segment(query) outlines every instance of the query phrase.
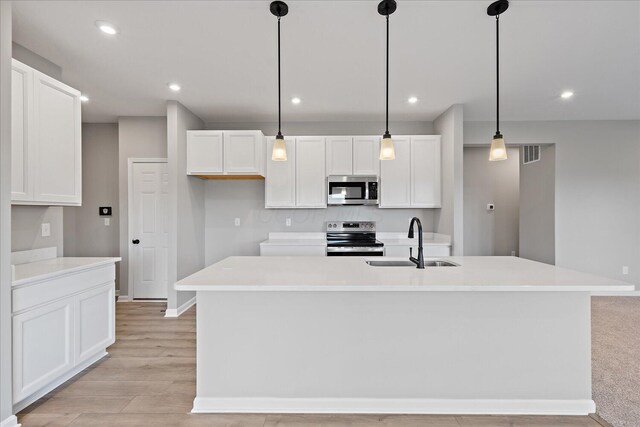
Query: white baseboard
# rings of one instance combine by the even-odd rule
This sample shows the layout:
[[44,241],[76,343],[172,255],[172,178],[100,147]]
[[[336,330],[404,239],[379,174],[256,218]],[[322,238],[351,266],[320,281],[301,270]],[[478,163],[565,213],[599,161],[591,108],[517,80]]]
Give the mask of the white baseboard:
[[537,415],[587,415],[595,412],[595,404],[593,400],[501,400],[495,399],[483,400],[461,399],[379,399],[323,398],[201,398],[195,397],[192,413],[355,413],[378,414],[446,414]]
[[[108,353],[103,349],[87,360],[74,368],[70,371],[46,385],[36,392],[18,402],[13,405],[13,411],[18,414],[19,412],[39,399],[75,376],[91,365],[108,355]],[[0,424],[0,427],[4,427],[4,424]]]
[[593,292],[592,291],[591,296],[606,296],[621,297],[632,296],[636,297],[640,297],[640,290],[635,290],[637,291],[615,292],[605,292],[607,291],[599,292]]
[[18,423],[17,416],[13,415],[0,422],[0,427],[19,427],[22,425]]
[[117,302],[129,302],[131,301],[128,296],[129,295],[118,295],[117,300]]
[[196,304],[196,296],[195,296],[189,300],[176,309],[167,309],[165,313],[165,317],[170,318],[174,318],[178,317],[194,305]]

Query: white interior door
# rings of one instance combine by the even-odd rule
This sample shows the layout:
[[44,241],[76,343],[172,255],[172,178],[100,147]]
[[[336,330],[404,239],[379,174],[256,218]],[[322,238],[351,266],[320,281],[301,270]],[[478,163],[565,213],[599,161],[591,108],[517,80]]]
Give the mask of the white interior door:
[[132,170],[133,193],[131,211],[131,267],[133,271],[133,299],[162,299],[167,298],[168,258],[168,169],[166,163],[133,163]]

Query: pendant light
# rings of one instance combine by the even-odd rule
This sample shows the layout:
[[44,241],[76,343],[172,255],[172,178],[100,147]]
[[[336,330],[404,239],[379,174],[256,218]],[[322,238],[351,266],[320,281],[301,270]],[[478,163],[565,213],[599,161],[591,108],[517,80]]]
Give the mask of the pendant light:
[[507,151],[505,145],[503,136],[500,132],[499,127],[499,16],[508,9],[509,5],[508,0],[498,0],[490,5],[487,9],[487,15],[496,17],[496,131],[491,144],[489,160],[492,161],[496,161],[507,160]]
[[382,0],[378,5],[378,13],[381,15],[386,16],[386,130],[383,136],[380,151],[379,160],[395,160],[395,151],[392,139],[389,130],[389,15],[393,14],[397,8],[396,0]]
[[284,137],[281,132],[281,77],[280,54],[280,19],[288,13],[288,5],[282,1],[273,1],[270,5],[270,12],[277,17],[278,47],[278,132],[275,139],[272,154],[272,161],[287,161],[286,145],[284,139]]

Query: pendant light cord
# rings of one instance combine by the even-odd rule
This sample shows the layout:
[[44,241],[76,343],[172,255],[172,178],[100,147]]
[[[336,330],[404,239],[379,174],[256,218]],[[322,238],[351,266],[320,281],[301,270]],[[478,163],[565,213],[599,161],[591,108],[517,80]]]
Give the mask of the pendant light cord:
[[281,64],[280,55],[280,22],[281,18],[278,16],[277,24],[278,28],[278,135],[281,136],[281,78],[281,67],[280,62]]
[[497,92],[496,101],[496,135],[500,135],[499,126],[499,106],[500,102],[499,97],[499,15],[496,15],[496,81],[496,94]]
[[389,16],[387,13],[386,18],[386,27],[387,31],[386,38],[386,134],[389,134]]

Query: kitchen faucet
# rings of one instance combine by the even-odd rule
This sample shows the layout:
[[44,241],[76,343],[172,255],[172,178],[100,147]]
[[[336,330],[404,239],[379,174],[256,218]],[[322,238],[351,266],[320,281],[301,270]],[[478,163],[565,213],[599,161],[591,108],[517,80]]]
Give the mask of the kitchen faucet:
[[412,247],[410,247],[410,255],[409,260],[416,264],[418,269],[424,269],[423,244],[423,234],[421,222],[419,218],[413,217],[411,220],[408,234],[408,238],[414,238],[414,223],[417,223],[418,227],[418,254],[417,259],[412,256]]

